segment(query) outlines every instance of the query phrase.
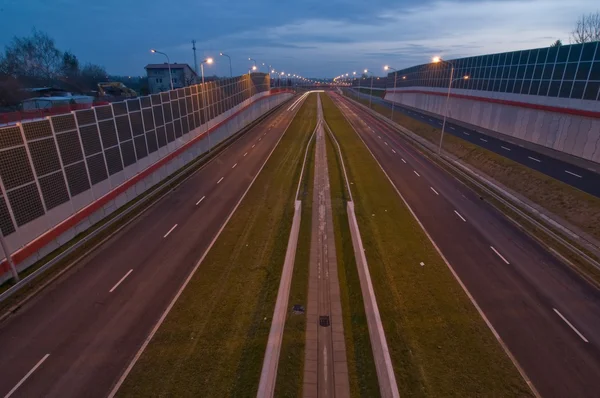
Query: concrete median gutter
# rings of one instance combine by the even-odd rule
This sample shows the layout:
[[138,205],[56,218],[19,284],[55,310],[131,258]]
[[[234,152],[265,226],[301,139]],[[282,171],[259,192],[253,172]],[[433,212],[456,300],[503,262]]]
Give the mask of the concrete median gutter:
[[370,338],[380,390],[381,396],[385,398],[396,398],[400,396],[388,347],[373,287],[363,244],[354,209],[351,191],[346,169],[339,144],[335,136],[325,122],[325,127],[335,143],[342,167],[346,186],[350,199],[347,203],[347,212],[354,253],[359,275],[361,290],[365,308]]

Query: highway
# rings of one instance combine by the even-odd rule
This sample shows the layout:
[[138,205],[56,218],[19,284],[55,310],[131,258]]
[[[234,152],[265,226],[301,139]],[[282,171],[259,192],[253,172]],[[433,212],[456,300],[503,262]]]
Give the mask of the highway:
[[597,397],[600,387],[600,292],[551,255],[535,241],[518,229],[483,199],[455,179],[419,152],[400,134],[349,100],[337,94],[331,94],[332,98],[353,125],[465,286],[540,394],[545,397]]
[[106,397],[198,261],[207,250],[300,107],[289,109],[287,103],[238,139],[220,154],[75,267],[54,284],[0,325],[0,367],[0,396],[27,397]]
[[[595,171],[566,162],[497,138],[447,121],[444,133],[453,135],[473,144],[491,151],[572,186],[600,198],[600,174],[598,170]],[[412,108],[408,108],[396,103],[394,110],[407,116],[439,129],[442,127],[442,118],[422,113]],[[372,95],[372,102],[381,104],[391,108],[392,103]],[[361,98],[370,98],[367,94],[361,93]]]

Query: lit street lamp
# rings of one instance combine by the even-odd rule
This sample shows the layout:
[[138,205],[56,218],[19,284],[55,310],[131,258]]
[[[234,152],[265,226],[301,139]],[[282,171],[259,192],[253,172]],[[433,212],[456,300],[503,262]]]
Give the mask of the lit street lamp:
[[466,80],[470,77],[467,75],[454,79],[454,66],[451,62],[444,60],[437,56],[432,59],[432,63],[445,63],[451,66],[451,70],[448,89],[443,118],[443,122],[440,139],[438,150],[438,155],[442,156],[441,155],[441,151],[446,121],[448,110],[450,94],[452,83],[457,80]]
[[154,49],[150,49],[152,53],[156,53],[164,55],[167,59],[169,73],[170,83],[171,90],[174,90],[173,83],[172,75],[171,72],[170,61],[168,56],[166,53],[158,51]]
[[222,52],[219,53],[220,56],[224,56],[228,58],[229,60],[230,76],[231,78],[232,76],[232,67],[231,60],[230,56]]
[[[374,76],[372,72],[367,69],[365,69],[364,72],[365,74],[370,73],[371,73],[371,84],[370,91],[369,104],[369,108],[371,108],[372,98],[373,79]],[[359,92],[360,90],[360,85],[359,87]]]
[[256,64],[256,60],[249,57],[248,59],[249,61],[253,61],[254,62],[254,66],[253,66],[252,70],[256,70],[257,69]]
[[206,96],[206,88],[204,84],[205,83],[204,78],[204,68],[203,66],[206,62],[206,64],[210,64],[214,63],[212,58],[207,58],[200,63],[201,69],[202,84],[203,102],[204,107],[205,130],[208,137],[208,152],[210,152],[211,148],[210,135],[208,127],[208,120],[206,112],[206,103],[207,105]]

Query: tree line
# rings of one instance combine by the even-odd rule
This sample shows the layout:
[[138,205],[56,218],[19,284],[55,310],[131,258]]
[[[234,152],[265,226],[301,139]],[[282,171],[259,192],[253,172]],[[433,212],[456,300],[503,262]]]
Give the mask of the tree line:
[[98,82],[107,80],[107,74],[104,67],[90,63],[82,65],[76,55],[69,51],[61,51],[57,48],[53,39],[43,32],[33,29],[31,35],[26,37],[14,37],[10,43],[4,48],[4,53],[0,55],[0,107],[14,107],[28,95],[22,89],[28,87],[43,87],[47,86],[56,87],[78,93],[83,93],[95,90]]

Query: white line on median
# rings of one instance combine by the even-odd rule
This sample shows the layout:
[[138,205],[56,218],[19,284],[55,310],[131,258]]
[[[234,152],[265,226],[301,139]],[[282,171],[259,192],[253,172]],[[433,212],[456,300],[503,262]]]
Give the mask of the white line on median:
[[494,251],[494,253],[498,256],[508,265],[510,264],[496,249],[492,246],[489,247]]
[[455,214],[464,222],[466,222],[466,219],[459,213],[455,210],[454,209]]
[[132,273],[133,269],[131,269],[109,290],[109,293],[112,293],[127,277]]
[[511,149],[507,147],[501,146],[502,149],[509,151],[511,151]]
[[232,169],[236,167],[237,165],[237,163],[235,163],[232,167]]
[[175,224],[163,237],[164,238],[166,238],[178,225],[179,224]]
[[261,141],[262,137],[261,137],[257,140],[260,141]]
[[589,343],[589,341],[572,325],[557,309],[553,308],[554,312],[574,331],[584,342]]
[[225,177],[221,177],[217,182],[218,185],[224,178]]
[[429,188],[435,193],[435,194],[439,196],[439,193],[432,187]]
[[44,361],[48,358],[50,354],[46,354],[19,382],[16,386],[5,395],[5,398],[9,398],[31,375],[37,368],[41,366]]
[[428,120],[432,122],[433,122],[433,120],[429,118]]
[[482,138],[479,139],[484,142],[488,142],[488,141]]
[[196,206],[200,204],[205,198],[205,196],[203,196],[197,203],[196,201]]
[[396,152],[393,148],[392,151],[395,155],[396,153]]
[[245,157],[247,155],[247,151],[246,154],[245,152],[243,156]]
[[467,132],[463,131],[463,135],[464,134],[468,136],[471,135]]
[[582,176],[574,173],[567,170],[564,171],[569,174],[570,174],[579,178],[582,178]]
[[420,177],[419,173],[417,171],[413,170],[413,171],[416,175]]
[[537,162],[541,163],[541,160],[534,158],[530,156],[528,156],[528,158]]
[[401,158],[402,162],[407,163],[403,158]]
[[388,143],[386,142],[384,142],[387,147],[388,145]]
[[252,147],[253,149],[255,146],[255,144],[253,144]]
[[379,139],[381,139],[381,136],[378,136]]

